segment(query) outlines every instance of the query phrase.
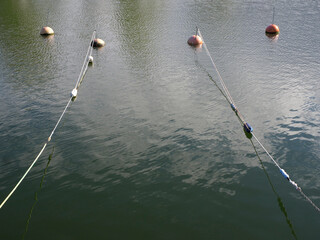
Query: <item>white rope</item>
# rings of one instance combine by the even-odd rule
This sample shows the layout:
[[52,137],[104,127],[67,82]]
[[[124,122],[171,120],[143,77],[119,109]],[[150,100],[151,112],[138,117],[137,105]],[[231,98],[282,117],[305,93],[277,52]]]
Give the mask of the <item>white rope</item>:
[[280,166],[278,164],[274,159],[269,153],[266,149],[258,139],[253,133],[251,133],[252,135],[256,140],[262,148],[267,154],[274,163],[278,168],[280,170],[281,170]]
[[304,196],[307,201],[319,212],[320,212],[320,208],[314,204],[312,200],[307,196],[306,196],[302,190],[300,190],[300,192],[302,195],[303,196]]
[[0,206],[0,210],[2,207],[14,192],[26,176],[29,172],[40,156],[44,150],[47,145],[47,143],[45,143],[41,150],[33,162],[23,176],[16,185],[13,189],[1,204]]
[[55,126],[50,135],[48,138],[48,142],[51,141],[51,138],[60,122],[66,111],[70,104],[72,100],[72,98],[71,96],[65,108],[64,109],[64,110],[61,115]]
[[[15,191],[26,176],[32,168],[39,158],[49,142],[50,142],[53,135],[60,122],[64,115],[72,100],[73,96],[71,96],[61,115],[47,140],[43,147],[33,162],[19,181],[16,185],[0,205],[0,210],[2,207]],[[95,35],[95,31],[94,31],[91,38],[89,47],[82,67],[77,82],[74,89],[78,89],[81,80],[84,76],[88,67],[89,59],[90,54],[91,56],[93,46],[93,42]]]
[[[221,84],[225,92],[226,98],[230,104],[234,107],[233,109],[245,127],[246,122],[243,117],[236,107],[234,103],[230,93],[227,88],[216,66],[206,45],[202,35],[199,29],[197,29],[197,31],[203,42],[203,45],[205,49],[207,54],[211,60],[212,64],[216,71],[218,75]],[[255,135],[251,132],[252,135],[270,158],[280,171],[281,174],[288,180],[290,184],[292,184],[313,207],[319,212],[320,212],[320,210],[317,206],[309,197],[305,195],[301,188],[302,187],[299,187],[297,183],[294,182],[286,172],[285,170],[281,168],[271,155],[262,144]]]
[[93,46],[93,42],[95,38],[96,32],[97,31],[94,31],[91,38],[89,47],[87,51],[87,53],[82,66],[78,79],[74,88],[77,89],[78,89],[79,85],[80,82],[86,72],[87,68],[88,68],[89,58],[91,55],[93,47],[91,46]]
[[319,213],[320,211],[320,210],[318,206],[302,191],[301,187],[299,187],[297,183],[294,182],[284,170],[279,165],[269,153],[262,144],[253,133],[251,133],[252,135],[263,149],[274,163],[277,166],[281,173],[301,194]]
[[199,29],[198,30],[199,34],[203,42],[203,45],[205,49],[207,54],[209,57],[211,61],[213,66],[215,69],[217,73],[221,84],[224,90],[226,95],[227,95],[230,105],[231,103],[234,104],[234,102],[222,78],[220,73],[217,68],[215,63],[214,62],[212,57],[207,47],[203,37]]

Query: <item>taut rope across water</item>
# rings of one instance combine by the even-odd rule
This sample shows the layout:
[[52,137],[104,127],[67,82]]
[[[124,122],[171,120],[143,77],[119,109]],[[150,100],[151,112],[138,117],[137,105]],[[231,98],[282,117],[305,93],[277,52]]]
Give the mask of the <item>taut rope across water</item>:
[[80,85],[82,80],[84,77],[88,67],[89,61],[89,57],[91,56],[93,47],[93,40],[95,39],[96,31],[94,31],[92,35],[86,56],[82,67],[77,81],[75,87],[72,91],[70,95],[70,97],[67,104],[64,109],[60,117],[52,131],[46,142],[39,153],[30,166],[15,186],[5,199],[3,201],[0,206],[0,210],[3,206],[15,191],[35,164],[45,149],[48,143],[50,142],[53,135],[60,122],[63,117],[73,98],[77,97],[77,91]]
[[224,95],[229,103],[233,111],[234,111],[241,121],[243,125],[245,131],[249,134],[251,134],[262,148],[273,162],[280,171],[284,178],[288,180],[290,184],[294,186],[297,191],[299,191],[302,196],[320,213],[320,208],[302,191],[301,187],[299,187],[297,183],[292,180],[285,170],[280,167],[279,165],[258,139],[252,132],[253,131],[250,125],[244,121],[244,118],[239,111],[236,106],[232,98],[230,93],[227,88],[221,76],[220,72],[219,72],[207,47],[203,37],[199,29],[197,29],[197,31],[203,42],[203,45],[206,52],[211,61],[212,64],[217,73],[220,82],[222,86],[224,91]]

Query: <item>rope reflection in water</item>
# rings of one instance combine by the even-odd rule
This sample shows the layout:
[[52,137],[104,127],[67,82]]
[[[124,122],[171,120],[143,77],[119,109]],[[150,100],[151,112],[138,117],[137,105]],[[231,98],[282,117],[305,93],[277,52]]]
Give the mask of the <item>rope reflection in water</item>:
[[38,193],[41,191],[44,179],[47,173],[48,168],[52,158],[54,151],[54,146],[50,155],[49,155],[47,164],[44,170],[44,171],[43,175],[41,179],[39,188],[35,193],[35,197],[34,202],[30,210],[28,220],[27,218],[25,230],[22,236],[22,239],[25,239],[26,234],[28,230],[29,223],[32,215],[32,213],[38,201]]

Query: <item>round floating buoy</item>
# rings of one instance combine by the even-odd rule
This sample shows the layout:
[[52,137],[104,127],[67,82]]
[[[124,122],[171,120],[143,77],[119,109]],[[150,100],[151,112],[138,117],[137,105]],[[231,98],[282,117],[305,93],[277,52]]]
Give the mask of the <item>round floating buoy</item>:
[[75,88],[71,91],[70,95],[73,99],[74,98],[77,96],[77,89]]
[[53,35],[54,33],[53,29],[47,26],[45,27],[43,27],[40,32],[41,35]]
[[94,39],[92,44],[94,48],[95,47],[104,47],[105,46],[105,42],[101,39],[97,38],[95,39]]
[[90,64],[94,63],[93,62],[93,58],[94,57],[90,56],[88,57],[89,63]]
[[270,24],[266,29],[266,34],[279,34],[280,31],[278,26],[274,24]]
[[194,46],[198,46],[202,44],[203,42],[200,36],[196,35],[194,35],[190,37],[187,42],[188,42],[189,45]]

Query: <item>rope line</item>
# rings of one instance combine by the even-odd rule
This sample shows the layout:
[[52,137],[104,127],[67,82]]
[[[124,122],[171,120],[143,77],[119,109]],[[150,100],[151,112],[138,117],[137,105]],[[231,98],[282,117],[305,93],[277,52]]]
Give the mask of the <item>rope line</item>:
[[234,102],[224,82],[218,69],[215,64],[211,55],[208,49],[204,40],[203,39],[203,37],[199,29],[198,28],[198,32],[202,40],[203,40],[203,45],[206,51],[206,52],[210,59],[212,64],[215,69],[217,73],[221,84],[224,90],[230,104],[234,104]]
[[96,31],[94,31],[91,38],[87,53],[76,84],[74,89],[71,93],[69,100],[56,124],[46,142],[39,153],[30,166],[19,181],[8,195],[0,205],[0,210],[3,206],[15,191],[35,164],[45,149],[48,143],[50,142],[53,135],[60,122],[63,117],[73,98],[75,98],[77,94],[77,90],[74,94],[74,90],[79,88],[81,81],[83,78],[87,70],[89,62],[89,57],[91,56],[92,52],[93,44],[93,40],[95,37]]
[[[253,142],[251,138],[249,138],[250,141],[258,158],[264,172],[272,189],[272,190],[275,194],[277,198],[280,209],[283,213],[294,237],[296,240],[297,238],[291,222],[288,218],[285,208],[279,195],[275,190],[270,178],[265,168],[261,159]],[[196,61],[196,62],[201,69],[201,70],[205,71],[210,79],[215,85],[217,88],[226,99],[227,100],[228,100],[225,94],[222,89],[218,86],[216,82],[204,67]],[[317,206],[301,191],[301,193],[306,199],[308,201],[319,211]],[[235,114],[238,118],[240,125],[243,126],[243,120],[239,114]]]
[[262,148],[274,163],[278,168],[279,170],[281,169],[279,165],[274,159],[271,155],[262,144],[254,134],[255,133],[251,133],[252,135],[256,140]]
[[297,191],[299,191],[304,198],[320,213],[320,208],[302,191],[301,187],[299,187],[297,183],[292,180],[285,170],[280,167],[279,165],[263,145],[258,139],[252,132],[252,128],[249,124],[245,122],[244,118],[239,111],[235,105],[230,93],[227,88],[224,81],[223,80],[220,73],[217,68],[209,51],[206,45],[203,37],[199,29],[197,27],[197,32],[201,38],[203,42],[203,45],[207,54],[210,59],[213,66],[216,71],[221,84],[223,88],[225,94],[223,94],[226,98],[230,105],[233,110],[239,118],[242,123],[244,128],[248,133],[252,135],[261,147],[273,162],[280,171],[280,172],[283,176],[285,178],[289,181],[289,183],[295,187]]
[[272,183],[269,175],[266,170],[258,152],[252,140],[253,139],[249,139],[253,147],[257,157],[260,163],[264,173],[266,176],[270,186],[277,199],[278,205],[285,218],[288,225],[294,238],[295,239],[297,240],[297,236],[295,232],[292,224],[289,218],[284,205],[281,198],[277,192],[276,192],[275,188]]
[[320,212],[320,208],[316,205],[314,203],[310,198],[306,195],[305,194],[302,190],[301,188],[300,191],[300,192],[305,199],[319,212]]
[[0,206],[0,210],[2,207],[14,192],[18,187],[20,184],[24,179],[29,172],[40,156],[46,147],[47,145],[47,143],[45,143],[41,150],[33,162],[25,173],[16,185],[9,194],[4,200],[1,204]]
[[82,66],[78,79],[74,88],[77,89],[79,88],[81,81],[83,78],[87,70],[89,61],[89,57],[91,56],[93,47],[93,42],[95,38],[96,33],[95,29],[90,40],[90,45],[87,51],[87,53]]
[[48,142],[52,141],[51,140],[51,138],[53,135],[60,122],[64,115],[72,100],[72,97],[70,97],[68,102],[64,109],[64,110],[61,115],[55,126],[50,135],[48,138]]

